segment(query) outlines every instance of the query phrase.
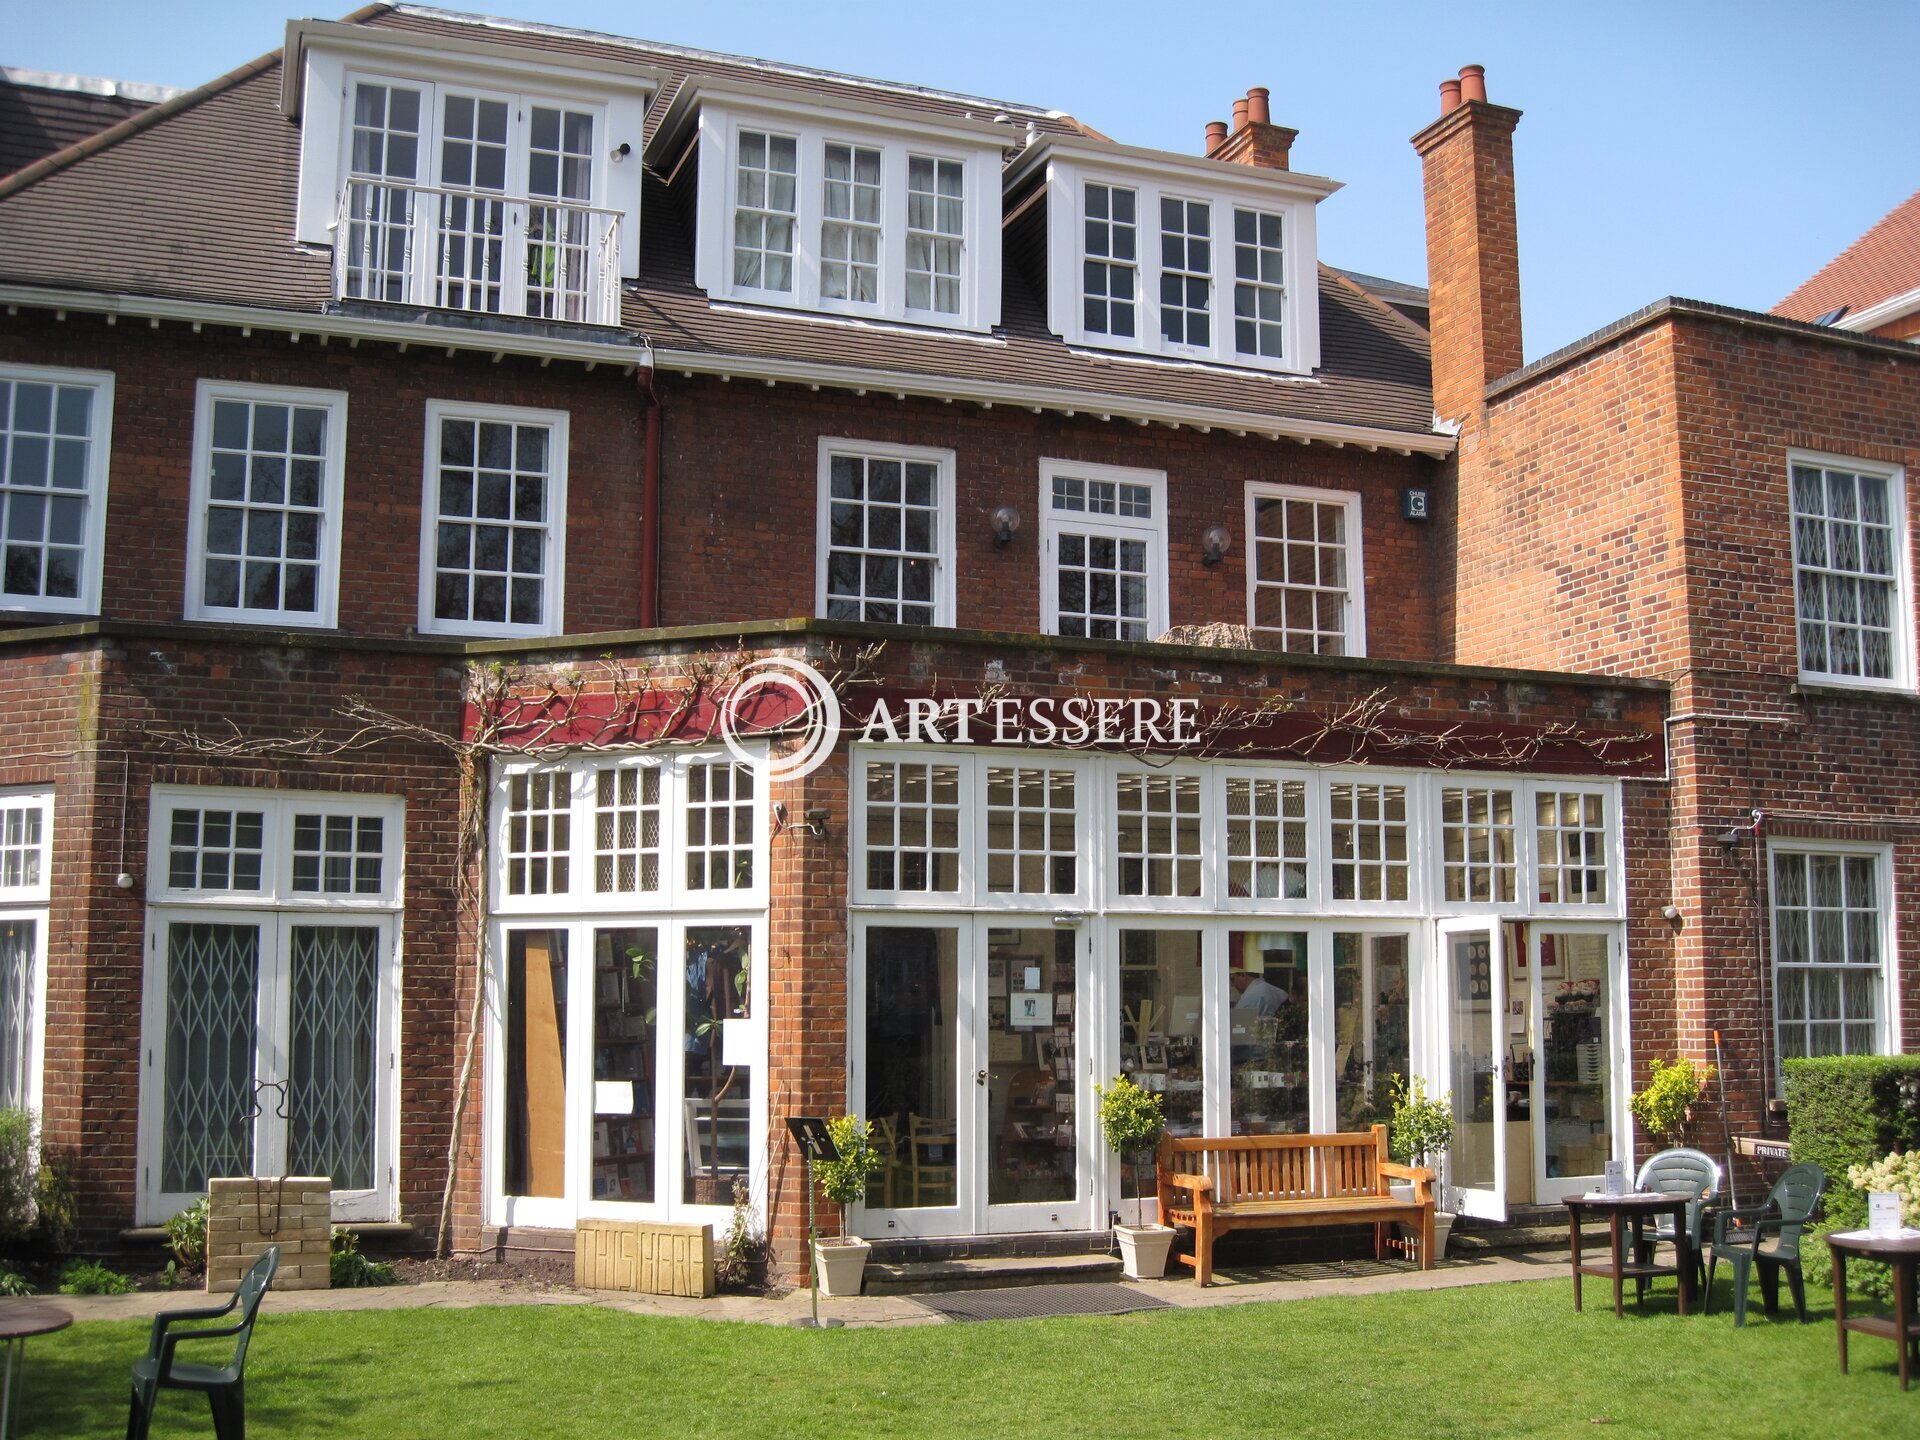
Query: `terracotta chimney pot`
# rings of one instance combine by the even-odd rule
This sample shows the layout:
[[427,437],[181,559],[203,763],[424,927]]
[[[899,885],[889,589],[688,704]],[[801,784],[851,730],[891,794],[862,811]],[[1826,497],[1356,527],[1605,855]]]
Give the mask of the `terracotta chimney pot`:
[[1455,77],[1440,82],[1441,104],[1441,115],[1446,115],[1458,108],[1462,101],[1462,85],[1460,80]]
[[1202,155],[1210,155],[1225,143],[1229,132],[1226,122],[1215,120],[1207,122],[1205,129],[1205,141]]
[[1266,87],[1254,87],[1249,90],[1247,116],[1250,123],[1264,125],[1271,123],[1269,102],[1270,90]]
[[1235,134],[1244,129],[1248,121],[1249,101],[1244,98],[1234,100],[1232,108],[1232,130]]
[[1485,66],[1476,64],[1463,67],[1460,72],[1460,88],[1462,100],[1484,102],[1488,99],[1485,83]]

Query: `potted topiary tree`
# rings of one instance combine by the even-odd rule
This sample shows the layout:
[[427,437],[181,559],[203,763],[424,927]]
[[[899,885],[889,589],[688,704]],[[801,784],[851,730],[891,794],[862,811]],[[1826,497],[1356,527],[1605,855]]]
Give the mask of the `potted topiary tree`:
[[814,1163],[814,1177],[823,1196],[841,1207],[841,1233],[838,1237],[817,1239],[813,1257],[823,1290],[830,1296],[851,1296],[860,1294],[871,1244],[847,1232],[847,1207],[864,1198],[869,1180],[884,1164],[884,1157],[872,1145],[872,1126],[852,1113],[828,1120],[827,1127],[839,1159]]
[[1443,1193],[1439,1181],[1439,1168],[1453,1138],[1453,1117],[1450,1091],[1438,1099],[1428,1096],[1423,1077],[1394,1076],[1391,1088],[1392,1107],[1389,1119],[1389,1152],[1396,1163],[1424,1167],[1435,1171],[1434,1191],[1436,1206],[1434,1221],[1435,1258],[1444,1257],[1455,1214],[1444,1209]]
[[[1100,1122],[1107,1144],[1121,1159],[1121,1198],[1125,1203],[1129,1175],[1136,1169],[1139,1156],[1155,1148],[1166,1126],[1160,1096],[1141,1088],[1122,1073],[1107,1087],[1096,1086]],[[1173,1228],[1160,1223],[1132,1224],[1117,1223],[1114,1227],[1126,1275],[1135,1279],[1158,1278],[1164,1274],[1174,1234]]]

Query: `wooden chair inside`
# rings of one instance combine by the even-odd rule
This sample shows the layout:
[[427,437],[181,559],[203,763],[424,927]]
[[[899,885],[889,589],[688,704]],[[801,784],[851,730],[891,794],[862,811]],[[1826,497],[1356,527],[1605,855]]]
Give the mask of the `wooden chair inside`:
[[[929,1203],[957,1203],[957,1125],[956,1121],[910,1114],[908,1149],[910,1184],[913,1206],[920,1207]],[[938,1198],[930,1202],[929,1196]]]
[[899,1128],[897,1115],[874,1116],[872,1122],[876,1147],[884,1158],[880,1178],[884,1207],[891,1209],[897,1205],[896,1189],[899,1164]]

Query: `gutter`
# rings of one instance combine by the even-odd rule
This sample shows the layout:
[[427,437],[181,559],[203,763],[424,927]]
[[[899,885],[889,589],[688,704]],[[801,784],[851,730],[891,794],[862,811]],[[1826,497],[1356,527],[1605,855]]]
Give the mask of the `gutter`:
[[1892,296],[1876,304],[1844,316],[1831,327],[1852,332],[1868,332],[1920,310],[1920,287]]
[[[1440,458],[1453,454],[1455,436],[1320,421],[1094,391],[692,350],[653,349],[653,370],[801,385],[978,404],[984,409],[1002,404],[1058,413],[1247,436]],[[0,283],[0,304],[13,314],[22,306],[44,309],[146,320],[156,330],[163,321],[285,333],[295,340],[305,336],[375,341],[455,352],[579,361],[589,369],[608,364],[631,374],[648,364],[646,340],[630,331],[609,329],[606,342],[468,329],[419,322]]]

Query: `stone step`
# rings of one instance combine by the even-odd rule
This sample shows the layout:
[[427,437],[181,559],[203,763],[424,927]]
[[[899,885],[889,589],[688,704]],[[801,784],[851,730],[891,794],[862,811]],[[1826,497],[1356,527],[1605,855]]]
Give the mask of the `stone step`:
[[1104,1252],[1060,1255],[979,1257],[910,1262],[884,1262],[870,1259],[865,1274],[865,1294],[908,1294],[1056,1283],[1077,1283],[1117,1279],[1121,1276],[1121,1260]]
[[[1469,1227],[1456,1223],[1449,1240],[1448,1253],[1477,1253],[1563,1249],[1568,1248],[1569,1228],[1564,1218],[1559,1223],[1479,1224]],[[1609,1232],[1607,1224],[1582,1225],[1583,1246],[1607,1244]]]

